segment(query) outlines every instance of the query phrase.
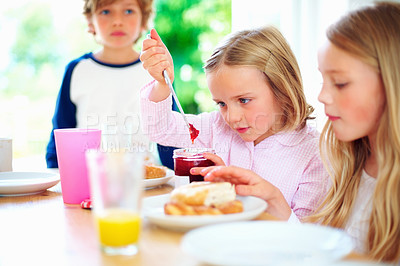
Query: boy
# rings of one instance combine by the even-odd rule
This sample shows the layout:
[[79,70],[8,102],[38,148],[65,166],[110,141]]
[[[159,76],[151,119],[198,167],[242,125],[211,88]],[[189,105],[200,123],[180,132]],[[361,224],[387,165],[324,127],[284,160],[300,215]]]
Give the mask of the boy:
[[[110,141],[116,141],[114,137],[129,134],[134,134],[135,141],[139,140],[141,147],[122,147],[115,143],[107,148],[117,149],[126,148],[138,148],[153,151],[156,147],[141,133],[140,124],[140,113],[139,92],[141,87],[152,79],[143,68],[139,58],[140,52],[135,50],[133,46],[148,27],[148,23],[153,12],[153,0],[84,0],[84,9],[83,13],[86,17],[88,25],[88,30],[102,47],[98,52],[88,53],[70,62],[67,66],[57,100],[55,112],[53,119],[53,128],[47,148],[46,159],[48,168],[58,168],[56,149],[53,131],[59,128],[101,128],[108,147]],[[159,150],[161,159],[167,166],[171,167],[172,158],[170,149],[163,148]]]

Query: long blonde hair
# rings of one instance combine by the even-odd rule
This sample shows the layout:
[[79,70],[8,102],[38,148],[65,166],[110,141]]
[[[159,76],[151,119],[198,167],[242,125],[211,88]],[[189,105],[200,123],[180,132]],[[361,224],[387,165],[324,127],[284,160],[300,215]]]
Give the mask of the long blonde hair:
[[239,31],[230,35],[220,43],[206,63],[204,67],[205,71],[209,73],[218,70],[220,66],[224,65],[229,66],[247,66],[254,67],[264,73],[266,80],[272,89],[272,93],[282,108],[283,114],[283,124],[281,130],[290,130],[304,128],[307,119],[313,119],[310,116],[313,111],[313,107],[307,104],[303,89],[301,75],[296,59],[289,45],[279,30],[272,26],[268,26],[259,29]]
[[[400,3],[381,2],[369,7],[365,7],[350,13],[328,29],[327,36],[330,42],[337,47],[358,58],[375,69],[380,76],[385,90],[386,104],[378,126],[376,145],[378,168],[377,182],[372,198],[372,210],[369,222],[369,229],[365,246],[371,259],[388,262],[398,262],[400,258],[400,104]],[[333,181],[333,185],[321,207],[314,216],[309,217],[309,221],[318,222],[325,225],[343,228],[348,220],[358,191],[362,170],[370,153],[370,144],[367,137],[346,143],[336,139],[329,120],[321,133],[320,146],[322,155],[327,155],[324,161],[329,163],[329,167]]]

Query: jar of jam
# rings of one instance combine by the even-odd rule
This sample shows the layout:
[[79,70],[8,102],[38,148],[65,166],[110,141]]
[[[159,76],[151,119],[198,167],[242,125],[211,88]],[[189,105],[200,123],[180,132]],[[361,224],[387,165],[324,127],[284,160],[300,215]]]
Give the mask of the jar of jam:
[[174,156],[173,154],[174,162],[174,167],[175,175],[180,176],[189,176],[189,182],[198,181],[204,181],[204,177],[200,175],[190,175],[190,169],[194,167],[206,167],[215,165],[211,160],[204,158],[202,154],[205,152],[213,153],[215,154],[214,150],[210,148],[187,148],[185,149],[178,149],[174,150]]

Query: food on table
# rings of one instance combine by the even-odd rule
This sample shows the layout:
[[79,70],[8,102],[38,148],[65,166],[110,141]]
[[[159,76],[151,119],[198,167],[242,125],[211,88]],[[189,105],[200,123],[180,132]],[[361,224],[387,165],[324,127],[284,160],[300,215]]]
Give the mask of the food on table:
[[167,167],[155,165],[153,164],[148,164],[146,165],[145,166],[145,178],[147,179],[151,179],[165,177],[166,175],[166,173]]
[[174,162],[174,168],[176,176],[189,176],[189,182],[198,181],[204,181],[204,177],[201,175],[192,175],[189,170],[194,167],[206,167],[213,166],[214,162],[205,158],[203,155],[203,152],[209,152],[214,153],[213,149],[201,148],[194,148],[192,149],[178,149],[174,150],[174,156],[173,154]]
[[117,247],[138,243],[141,222],[139,214],[125,210],[119,209],[108,210],[108,211],[102,215],[97,215],[96,217],[99,233],[100,241],[102,245]]
[[171,194],[170,201],[164,205],[164,210],[165,214],[172,215],[217,215],[243,212],[243,206],[242,202],[236,199],[235,186],[228,182],[202,182],[194,182],[174,189]]

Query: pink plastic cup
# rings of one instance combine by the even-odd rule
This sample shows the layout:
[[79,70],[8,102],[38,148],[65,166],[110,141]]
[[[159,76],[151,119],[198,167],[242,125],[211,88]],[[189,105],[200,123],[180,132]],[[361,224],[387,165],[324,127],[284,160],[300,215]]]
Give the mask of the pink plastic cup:
[[64,203],[71,204],[79,204],[84,200],[90,198],[90,193],[85,154],[86,150],[91,149],[99,149],[101,141],[101,130],[97,129],[90,129],[69,128],[65,129],[58,129],[54,130],[55,139],[60,176],[62,193]]

